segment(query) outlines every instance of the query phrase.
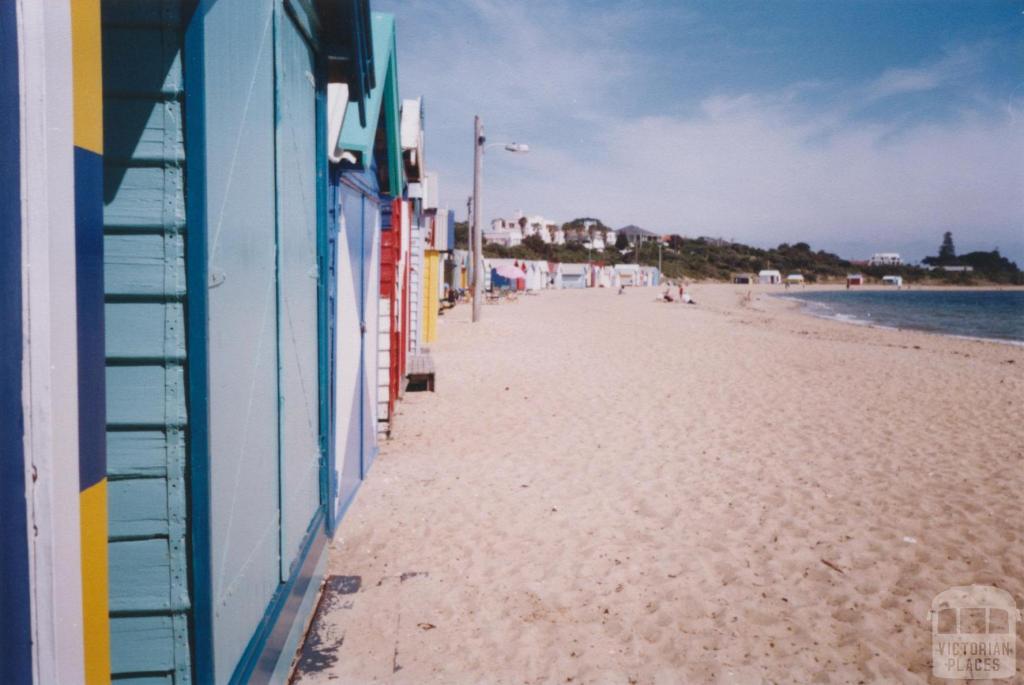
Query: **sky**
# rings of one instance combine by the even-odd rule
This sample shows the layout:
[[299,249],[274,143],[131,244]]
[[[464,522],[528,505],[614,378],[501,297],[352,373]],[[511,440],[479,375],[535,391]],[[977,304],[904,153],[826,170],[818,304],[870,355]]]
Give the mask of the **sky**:
[[944,231],[952,231],[958,252],[996,249],[1024,266],[1024,0],[751,1],[375,0],[372,9],[396,14],[401,97],[424,97],[427,167],[440,173],[441,198],[463,220],[472,186],[473,115],[482,117],[488,142],[529,144],[529,154],[511,154],[496,146],[485,153],[481,207],[485,221],[521,210],[560,221],[593,216],[616,228],[632,223],[662,233],[719,237],[761,246],[802,241],[853,259],[896,250],[912,261],[936,253]]

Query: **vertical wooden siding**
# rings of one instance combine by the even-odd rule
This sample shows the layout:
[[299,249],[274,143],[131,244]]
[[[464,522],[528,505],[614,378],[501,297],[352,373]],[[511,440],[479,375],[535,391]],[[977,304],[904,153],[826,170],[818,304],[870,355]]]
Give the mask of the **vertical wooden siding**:
[[416,207],[413,212],[411,230],[410,246],[409,303],[409,325],[408,354],[413,355],[419,353],[422,336],[422,287],[424,260],[423,230],[421,225],[422,219],[422,214]]
[[436,338],[437,318],[440,304],[438,295],[440,282],[439,277],[440,263],[438,250],[426,249],[423,256],[423,279],[421,293],[422,302],[421,335],[422,343],[427,344],[434,342]]
[[120,682],[191,682],[185,465],[187,416],[183,368],[185,362],[184,161],[182,106],[182,13],[180,0],[164,0],[141,3],[124,0],[103,0],[104,164],[104,248],[107,379],[107,470],[109,481],[109,548],[112,675]]
[[301,544],[320,504],[319,382],[318,321],[318,183],[316,142],[316,70],[313,51],[289,13],[279,11],[277,38],[277,127],[278,257],[279,279],[278,327],[281,404],[281,581],[287,580],[299,558]]

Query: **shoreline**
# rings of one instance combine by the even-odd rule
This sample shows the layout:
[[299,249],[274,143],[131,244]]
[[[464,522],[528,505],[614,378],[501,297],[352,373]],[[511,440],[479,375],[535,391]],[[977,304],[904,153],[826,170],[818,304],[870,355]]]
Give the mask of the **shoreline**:
[[[907,326],[903,327],[881,324],[853,317],[844,318],[839,314],[830,315],[815,313],[810,305],[814,300],[804,300],[790,294],[778,293],[771,296],[777,299],[789,301],[794,304],[794,310],[801,315],[836,323],[877,329],[881,330],[901,332],[908,331],[964,340],[1005,344],[1014,347],[1024,347],[1024,340],[1019,340],[1002,338],[966,335]],[[887,292],[892,289],[879,288],[879,291]],[[1004,292],[1000,290],[984,290],[988,292]],[[817,292],[826,292],[829,290],[822,289]],[[947,289],[936,289],[942,291]]]

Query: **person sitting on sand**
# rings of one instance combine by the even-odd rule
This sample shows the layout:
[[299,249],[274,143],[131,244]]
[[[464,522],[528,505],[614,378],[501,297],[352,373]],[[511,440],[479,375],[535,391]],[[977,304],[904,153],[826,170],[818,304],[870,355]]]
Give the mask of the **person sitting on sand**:
[[681,281],[679,289],[679,302],[686,304],[696,304],[691,295],[687,291],[686,293],[685,283]]
[[662,295],[663,300],[670,303],[675,301],[671,294],[670,289],[667,285]]
[[623,295],[625,292],[625,287],[624,285],[620,285],[618,291],[618,295]]

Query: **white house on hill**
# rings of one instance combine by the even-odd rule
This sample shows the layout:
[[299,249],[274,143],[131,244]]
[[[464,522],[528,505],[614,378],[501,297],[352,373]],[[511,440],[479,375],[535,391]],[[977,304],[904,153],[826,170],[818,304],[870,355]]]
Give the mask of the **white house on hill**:
[[869,265],[873,266],[886,265],[892,266],[903,264],[899,253],[876,253],[869,259]]
[[563,232],[556,222],[539,215],[524,215],[522,211],[518,211],[510,218],[497,218],[492,220],[490,230],[484,230],[483,237],[485,242],[501,244],[511,247],[522,243],[525,238],[536,235],[545,243],[565,244],[565,237]]

